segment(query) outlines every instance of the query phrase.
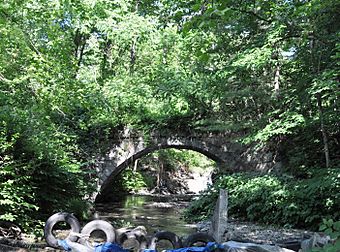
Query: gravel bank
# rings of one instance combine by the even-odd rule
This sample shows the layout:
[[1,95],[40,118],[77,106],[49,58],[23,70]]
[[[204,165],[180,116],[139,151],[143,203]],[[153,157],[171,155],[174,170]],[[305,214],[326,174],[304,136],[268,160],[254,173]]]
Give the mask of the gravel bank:
[[[225,233],[224,237],[225,241],[231,240],[235,241],[256,243],[261,244],[280,244],[289,241],[301,241],[308,238],[314,234],[314,232],[303,230],[294,229],[282,228],[267,226],[260,225],[248,222],[244,222],[232,219],[228,223],[228,227]],[[197,232],[209,232],[211,222],[208,221],[197,223]]]

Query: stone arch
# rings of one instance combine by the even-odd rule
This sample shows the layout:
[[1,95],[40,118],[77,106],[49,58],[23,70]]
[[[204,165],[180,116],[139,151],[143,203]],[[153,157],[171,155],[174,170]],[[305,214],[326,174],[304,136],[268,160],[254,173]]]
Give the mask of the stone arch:
[[128,158],[116,167],[115,168],[102,184],[100,188],[99,192],[95,200],[97,202],[105,201],[105,199],[109,197],[110,194],[112,194],[114,179],[125,169],[134,163],[134,161],[147,155],[150,153],[163,149],[169,149],[171,148],[185,150],[190,150],[198,152],[204,155],[208,158],[216,162],[218,166],[224,164],[224,160],[217,155],[213,153],[206,150],[206,149],[191,145],[185,144],[182,145],[178,144],[157,144],[159,145],[151,146],[147,147],[137,152]]
[[156,135],[149,137],[146,144],[142,136],[134,136],[128,135],[112,144],[113,146],[105,156],[99,159],[97,169],[97,173],[99,178],[98,189],[98,193],[95,199],[96,202],[105,201],[112,192],[113,183],[116,176],[136,160],[152,152],[162,149],[172,148],[179,149],[184,149],[196,151],[215,161],[219,167],[223,169],[236,170],[264,170],[273,167],[273,158],[271,153],[265,152],[264,153],[254,152],[249,146],[245,146],[230,140],[230,136],[218,134],[217,135],[209,134],[208,135],[182,136],[175,135],[167,136]]

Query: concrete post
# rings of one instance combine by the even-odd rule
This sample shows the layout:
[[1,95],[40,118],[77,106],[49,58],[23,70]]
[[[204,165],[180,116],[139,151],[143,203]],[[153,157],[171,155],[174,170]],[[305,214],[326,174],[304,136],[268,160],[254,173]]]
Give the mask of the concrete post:
[[210,233],[218,243],[222,243],[223,241],[223,236],[226,230],[227,230],[228,212],[228,198],[227,191],[222,189],[221,189],[219,193],[219,197],[216,203],[214,213],[211,224]]

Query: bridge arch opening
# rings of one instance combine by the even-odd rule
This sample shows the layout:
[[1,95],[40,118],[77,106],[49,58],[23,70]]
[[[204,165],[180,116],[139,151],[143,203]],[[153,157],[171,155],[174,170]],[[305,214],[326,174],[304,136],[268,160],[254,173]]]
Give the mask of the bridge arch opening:
[[[116,180],[123,171],[129,167],[134,167],[136,161],[147,157],[160,151],[168,150],[181,151],[191,151],[197,154],[198,152],[201,156],[205,156],[205,159],[210,161],[214,167],[212,170],[217,168],[220,164],[224,163],[222,159],[214,153],[210,152],[205,149],[196,146],[188,145],[163,144],[158,144],[158,145],[145,148],[137,152],[133,155],[128,158],[114,169],[113,171],[107,178],[103,183],[100,189],[100,191],[96,198],[95,202],[102,202],[109,201],[112,197],[114,192],[113,188]],[[199,189],[194,190],[190,190],[195,193],[199,191]],[[198,180],[192,183],[199,183],[203,181]]]

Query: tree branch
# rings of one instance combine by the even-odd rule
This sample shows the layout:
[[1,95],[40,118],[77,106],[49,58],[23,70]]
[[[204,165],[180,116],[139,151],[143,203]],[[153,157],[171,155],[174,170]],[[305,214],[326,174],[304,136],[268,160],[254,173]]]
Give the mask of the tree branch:
[[86,41],[84,41],[80,51],[80,53],[77,65],[79,68],[80,66],[83,58],[85,46],[86,45]]
[[233,7],[228,7],[232,10],[247,14],[251,15],[267,23],[271,23],[273,21],[268,19],[267,19],[259,15],[253,11],[250,11],[238,9]]
[[7,82],[5,83],[9,83],[12,81],[6,78],[0,73],[0,81]]
[[76,31],[76,32],[73,40],[75,45],[74,57],[77,58],[78,54],[78,50],[80,45],[81,36],[78,35],[80,35],[79,28]]
[[20,24],[9,15],[3,10],[1,10],[1,12],[6,19],[17,25],[21,32],[22,32],[25,39],[25,41],[28,47],[34,52],[42,58],[43,58],[41,53],[40,52],[36,47],[33,42],[30,38],[28,33],[23,30],[20,26]]

